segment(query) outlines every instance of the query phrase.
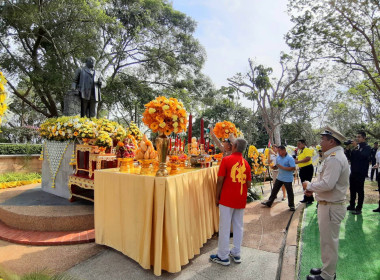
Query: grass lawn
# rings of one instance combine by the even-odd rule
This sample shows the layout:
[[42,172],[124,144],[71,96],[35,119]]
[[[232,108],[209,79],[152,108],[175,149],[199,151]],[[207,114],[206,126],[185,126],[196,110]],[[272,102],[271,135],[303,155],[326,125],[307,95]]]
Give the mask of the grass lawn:
[[[362,215],[353,215],[347,211],[346,218],[342,221],[340,233],[339,257],[337,269],[337,280],[380,280],[380,214],[371,211],[378,206],[374,204],[365,204]],[[301,253],[299,273],[299,279],[304,280],[309,273],[310,268],[315,267],[322,267],[320,256],[319,235],[316,207],[314,204],[306,208],[304,217],[300,245]]]

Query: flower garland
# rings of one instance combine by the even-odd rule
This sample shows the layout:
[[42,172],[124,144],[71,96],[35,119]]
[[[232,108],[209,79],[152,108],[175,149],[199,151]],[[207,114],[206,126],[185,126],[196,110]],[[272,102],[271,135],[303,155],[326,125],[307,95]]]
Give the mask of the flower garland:
[[231,122],[227,121],[223,121],[223,122],[217,122],[213,130],[214,133],[217,138],[221,138],[225,139],[229,137],[230,133],[233,133],[234,136],[237,137],[237,130],[235,125]]
[[6,105],[5,101],[7,94],[6,96],[5,86],[7,82],[7,81],[4,76],[2,72],[0,70],[0,126],[2,122],[2,117],[3,117],[7,108],[7,103]]
[[187,113],[184,107],[182,102],[180,102],[175,98],[168,98],[160,96],[155,99],[149,103],[145,104],[145,110],[143,114],[143,122],[154,132],[158,132],[162,133],[169,136],[172,132],[177,133],[186,132],[187,124]]
[[[45,141],[44,145],[46,149],[46,153],[48,162],[49,164],[52,182],[53,182],[51,187],[54,188],[55,188],[55,179],[62,162],[64,155],[65,154],[68,147],[71,142],[72,141],[67,141],[65,146],[63,150],[60,154],[60,157],[59,157],[57,166],[53,166],[53,165],[50,153],[49,152],[49,148],[48,150],[46,146],[47,144]],[[55,151],[60,150],[58,149],[54,149]],[[52,170],[53,167],[56,170]]]

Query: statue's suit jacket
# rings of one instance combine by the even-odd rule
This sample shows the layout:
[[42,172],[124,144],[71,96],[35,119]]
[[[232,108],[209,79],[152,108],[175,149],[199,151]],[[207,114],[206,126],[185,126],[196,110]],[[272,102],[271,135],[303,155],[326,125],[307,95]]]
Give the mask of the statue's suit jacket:
[[[74,80],[75,85],[76,83],[76,89],[78,89],[81,95],[81,98],[86,100],[90,100],[91,98],[92,89],[94,86],[95,92],[95,100],[97,101],[101,101],[101,97],[100,88],[97,83],[100,82],[102,83],[102,86],[104,86],[104,82],[102,76],[95,71],[94,71],[92,75],[91,71],[86,67],[84,67],[76,70]],[[96,83],[95,85],[93,84]]]

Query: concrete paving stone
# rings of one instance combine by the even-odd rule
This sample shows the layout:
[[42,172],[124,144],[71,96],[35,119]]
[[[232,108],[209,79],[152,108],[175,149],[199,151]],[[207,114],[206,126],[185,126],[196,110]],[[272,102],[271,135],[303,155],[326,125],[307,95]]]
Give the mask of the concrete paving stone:
[[87,244],[72,245],[54,246],[50,247],[46,246],[35,246],[15,244],[0,240],[0,267],[7,271],[20,275],[41,270],[45,268],[50,271],[60,273],[100,252],[103,248],[100,246],[93,243]]
[[136,262],[119,252],[110,248],[88,260],[66,271],[67,274],[81,280],[120,279],[176,279],[180,280],[185,279],[199,280],[208,279],[236,279],[275,280],[279,254],[275,253],[266,252],[249,248],[243,247],[241,252],[242,264],[235,264],[231,259],[231,265],[227,267],[214,263],[209,260],[209,256],[216,253],[217,249],[217,239],[213,238],[207,242],[201,250],[201,254],[190,260],[189,264],[183,266],[181,272],[175,273],[170,273],[163,271],[162,275],[158,277],[153,274],[153,270],[145,270]]

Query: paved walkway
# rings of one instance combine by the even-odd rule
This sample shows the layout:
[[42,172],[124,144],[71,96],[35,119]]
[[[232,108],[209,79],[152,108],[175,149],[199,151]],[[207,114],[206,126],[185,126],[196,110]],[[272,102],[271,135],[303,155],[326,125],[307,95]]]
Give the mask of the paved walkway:
[[[198,256],[191,260],[189,264],[183,267],[181,272],[173,274],[163,271],[161,279],[260,279],[267,280],[282,279],[287,280],[292,278],[280,277],[280,272],[282,256],[285,256],[287,265],[282,271],[282,275],[294,275],[295,267],[295,242],[297,231],[298,219],[292,223],[294,241],[288,248],[285,241],[287,236],[287,227],[292,216],[297,214],[300,208],[294,214],[288,210],[287,201],[281,202],[282,194],[280,190],[279,201],[273,205],[270,209],[262,206],[259,201],[248,204],[244,218],[244,237],[242,249],[242,256],[243,262],[239,264],[232,263],[228,268],[209,261],[209,255],[217,252],[217,236],[215,236],[206,243]],[[151,279],[160,278],[153,275],[153,270],[144,270],[134,261],[122,254],[111,248],[92,243],[78,245],[52,246],[27,246],[0,241],[0,268],[20,275],[45,268],[58,273],[63,272],[78,279],[86,280],[101,279]],[[302,194],[301,187],[296,185],[293,190],[298,194],[295,199],[296,203]],[[267,184],[264,188],[264,196],[268,197],[270,193],[270,188]]]
[[[294,279],[295,271],[297,231],[299,216],[303,207],[302,204],[295,213],[288,211],[287,200],[281,202],[282,194],[280,190],[279,199],[270,209],[262,206],[259,201],[248,203],[244,218],[244,237],[242,247],[242,264],[236,264],[231,261],[231,265],[226,267],[213,263],[209,260],[209,255],[217,253],[217,235],[207,242],[201,250],[200,254],[190,261],[188,265],[182,267],[181,272],[173,274],[164,271],[160,277],[155,276],[151,270],[145,270],[136,262],[113,249],[103,246],[103,250],[97,255],[81,263],[66,271],[69,275],[79,279],[87,280],[114,279],[195,279],[242,279],[271,280],[280,279],[287,280]],[[300,186],[295,186],[296,197],[295,201],[301,200],[302,192]],[[270,188],[267,184],[264,189],[264,196],[268,197],[270,193]],[[295,220],[288,225],[294,214]],[[282,268],[282,260],[287,266]],[[289,231],[285,230],[289,227]]]

